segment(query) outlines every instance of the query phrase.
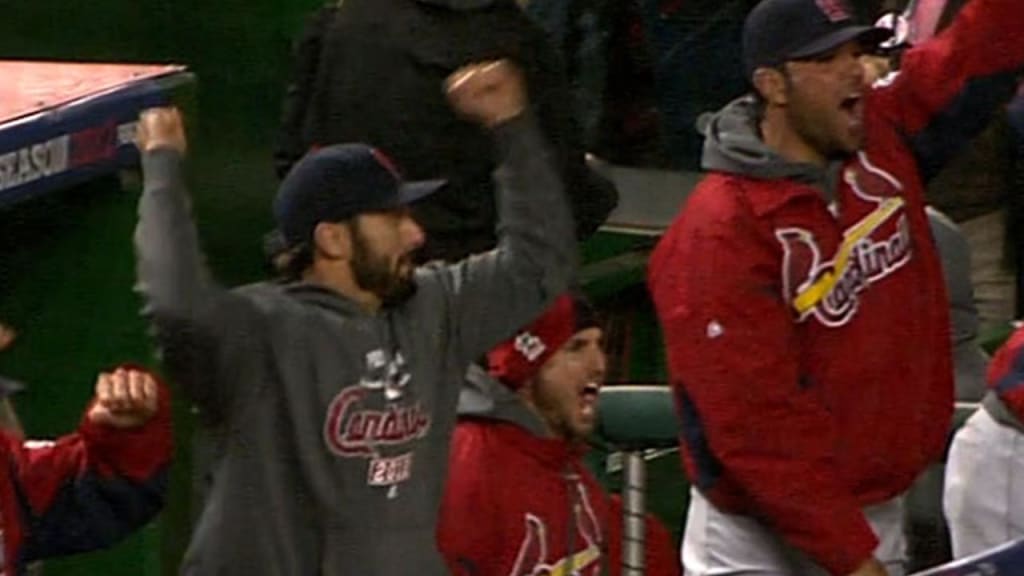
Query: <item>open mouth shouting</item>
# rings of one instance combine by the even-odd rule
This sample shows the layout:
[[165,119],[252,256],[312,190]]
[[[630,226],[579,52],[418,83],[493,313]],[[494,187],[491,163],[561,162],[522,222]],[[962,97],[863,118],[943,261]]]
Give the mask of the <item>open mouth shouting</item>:
[[851,128],[859,128],[862,122],[863,108],[863,93],[858,91],[848,95],[841,100],[840,109],[848,116],[848,123]]
[[580,393],[580,397],[579,401],[581,414],[587,419],[596,417],[598,394],[601,386],[595,382],[588,382],[583,388]]

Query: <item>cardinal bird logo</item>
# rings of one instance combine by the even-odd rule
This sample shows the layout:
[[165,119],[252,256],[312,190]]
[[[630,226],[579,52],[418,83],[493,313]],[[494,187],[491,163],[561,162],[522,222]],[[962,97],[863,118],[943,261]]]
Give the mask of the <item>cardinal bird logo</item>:
[[553,559],[549,557],[549,539],[547,527],[542,519],[532,513],[525,514],[525,535],[509,576],[599,576],[601,553],[601,534],[598,522],[588,500],[586,490],[582,483],[576,483],[578,499],[573,511],[577,536],[582,544],[582,548],[563,557]]
[[844,230],[842,240],[831,259],[825,262],[821,249],[812,232],[801,228],[791,227],[777,229],[775,235],[783,248],[782,277],[783,293],[801,322],[812,315],[824,324],[833,328],[846,324],[856,313],[862,293],[875,283],[899,270],[910,260],[912,253],[909,226],[905,211],[905,202],[899,193],[903,188],[902,183],[889,173],[873,165],[862,151],[855,163],[846,170],[844,178],[856,199],[869,208],[868,213]]

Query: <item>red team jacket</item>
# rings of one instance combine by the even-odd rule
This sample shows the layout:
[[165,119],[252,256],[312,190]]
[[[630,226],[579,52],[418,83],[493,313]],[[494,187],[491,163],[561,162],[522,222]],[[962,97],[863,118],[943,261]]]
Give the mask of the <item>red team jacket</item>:
[[[581,453],[560,440],[536,436],[515,424],[486,420],[465,419],[457,425],[452,440],[449,471],[438,529],[439,547],[455,576],[537,576],[556,574],[587,576],[618,575],[621,571],[621,502],[607,495],[581,461]],[[647,540],[645,560],[649,576],[670,576],[679,574],[679,563],[668,532],[661,524],[649,517],[645,529]]]
[[142,427],[135,429],[118,429],[90,423],[84,417],[77,431],[51,442],[23,441],[0,431],[0,456],[5,464],[0,475],[0,519],[2,523],[3,555],[0,570],[3,576],[21,575],[26,565],[34,560],[109,547],[153,518],[163,505],[167,473],[172,453],[172,439],[168,396],[162,386],[158,413]]
[[860,509],[904,492],[923,468],[942,454],[952,412],[952,375],[947,304],[941,270],[924,211],[923,179],[942,164],[942,146],[966,141],[962,133],[984,125],[989,85],[1005,80],[1024,63],[1024,7],[1019,0],[972,0],[943,35],[906,53],[900,74],[870,92],[865,103],[866,149],[842,165],[834,216],[817,188],[788,179],[755,179],[738,173],[712,172],[698,186],[651,256],[648,280],[667,344],[669,367],[683,424],[684,463],[693,482],[719,508],[760,518],[833,574],[848,574],[869,556],[878,542]]

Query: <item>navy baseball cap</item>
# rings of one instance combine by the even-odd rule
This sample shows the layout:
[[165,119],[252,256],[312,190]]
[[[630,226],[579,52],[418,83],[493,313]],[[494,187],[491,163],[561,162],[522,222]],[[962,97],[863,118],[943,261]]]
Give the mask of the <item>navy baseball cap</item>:
[[394,164],[385,154],[367,144],[337,144],[312,151],[297,163],[282,182],[274,203],[274,214],[277,227],[288,246],[295,246],[309,241],[317,224],[321,222],[337,222],[362,213],[388,210],[407,205],[436,191],[446,184],[444,180],[404,182]]
[[743,35],[743,49],[745,69],[749,80],[758,68],[779,66],[787,61],[808,58],[825,53],[850,41],[860,40],[865,47],[873,47],[888,39],[893,32],[885,28],[862,25],[856,21],[844,0],[761,0],[745,19]]

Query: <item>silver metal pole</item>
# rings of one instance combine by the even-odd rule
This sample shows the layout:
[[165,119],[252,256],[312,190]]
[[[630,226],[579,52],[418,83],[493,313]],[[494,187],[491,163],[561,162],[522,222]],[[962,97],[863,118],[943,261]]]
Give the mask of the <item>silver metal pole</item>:
[[629,451],[623,453],[623,481],[622,488],[623,510],[623,539],[622,576],[644,576],[645,572],[645,492],[646,480],[645,463],[642,451]]

